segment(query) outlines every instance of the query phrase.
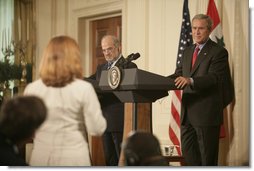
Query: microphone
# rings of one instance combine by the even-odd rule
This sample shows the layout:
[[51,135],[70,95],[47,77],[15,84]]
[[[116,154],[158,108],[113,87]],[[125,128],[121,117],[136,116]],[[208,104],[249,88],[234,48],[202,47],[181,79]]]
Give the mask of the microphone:
[[128,55],[126,59],[126,63],[125,61],[126,64],[130,62],[139,58],[140,56],[140,54],[138,53],[133,54],[133,53],[129,55]]
[[133,57],[134,53],[132,53],[128,55],[125,59],[123,63],[124,65],[131,57],[132,55]]
[[125,61],[122,66],[124,67],[122,68],[127,68],[127,66],[130,62],[139,58],[140,56],[140,54],[138,53],[134,53],[136,54],[133,53],[129,55],[128,55],[125,60]]
[[123,58],[125,59],[121,61],[117,64],[121,67],[125,66],[126,62],[127,64],[127,59],[128,59],[133,55],[135,54],[133,53],[129,54],[126,58]]
[[134,53],[136,54],[132,53],[130,54],[120,62],[118,64],[119,67],[122,68],[122,69],[127,67],[127,63],[128,64],[132,61],[137,59],[141,56],[140,55],[139,53]]

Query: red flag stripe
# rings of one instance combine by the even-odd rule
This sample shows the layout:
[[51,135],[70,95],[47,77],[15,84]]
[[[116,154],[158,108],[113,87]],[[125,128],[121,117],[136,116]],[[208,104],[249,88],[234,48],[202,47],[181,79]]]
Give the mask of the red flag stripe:
[[173,103],[171,103],[171,109],[172,115],[178,126],[180,129],[180,115],[179,112],[181,112],[176,110],[178,109],[174,106],[177,106]]
[[178,154],[181,155],[180,142],[174,131],[170,126],[169,129],[169,136],[171,140],[175,146]]
[[179,100],[180,101],[181,101],[181,97],[182,91],[180,90],[174,90],[174,91],[176,95]]
[[212,31],[220,22],[220,18],[215,4],[214,0],[209,0],[208,8],[207,11],[207,15],[208,15],[212,18],[213,22],[213,24]]

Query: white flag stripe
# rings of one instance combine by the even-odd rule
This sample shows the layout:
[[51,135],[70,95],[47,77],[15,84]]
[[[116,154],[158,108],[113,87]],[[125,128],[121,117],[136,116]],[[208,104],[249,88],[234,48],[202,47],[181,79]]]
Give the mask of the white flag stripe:
[[222,32],[221,24],[218,24],[214,29],[210,35],[210,37],[213,41],[217,42],[217,41],[216,37],[220,39],[223,37]]
[[180,114],[181,104],[181,103],[175,93],[172,93],[172,101],[175,107],[179,114]]
[[170,123],[170,127],[174,130],[174,132],[178,139],[180,140],[180,130],[178,125],[174,119],[171,119]]

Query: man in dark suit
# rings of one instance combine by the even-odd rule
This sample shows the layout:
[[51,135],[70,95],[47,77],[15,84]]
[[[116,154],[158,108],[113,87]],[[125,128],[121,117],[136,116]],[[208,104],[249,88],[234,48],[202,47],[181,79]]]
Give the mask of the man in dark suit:
[[217,165],[218,159],[219,139],[220,127],[223,122],[223,108],[232,101],[233,95],[229,66],[228,59],[228,51],[214,42],[209,37],[212,26],[212,21],[209,16],[202,14],[197,14],[192,20],[192,35],[195,42],[194,46],[187,47],[184,51],[182,61],[182,66],[177,68],[174,74],[168,77],[175,78],[175,85],[179,88],[183,88],[181,119],[181,137],[182,153],[187,165],[192,165],[196,166],[201,165],[205,166],[208,165]]
[[22,157],[20,156],[18,148],[24,146],[32,137],[33,139],[34,134],[39,127],[44,121],[47,115],[47,109],[44,103],[40,98],[33,96],[19,96],[21,97],[16,97],[9,100],[3,103],[1,107],[0,120],[0,166],[26,166],[28,165]]
[[[99,97],[99,98],[103,113],[103,114],[107,121],[107,128],[102,138],[106,162],[106,166],[114,166],[118,165],[119,157],[120,157],[121,145],[123,136],[124,114],[124,105],[113,93],[109,93]],[[124,63],[125,59],[121,54],[121,49],[120,42],[115,36],[111,35],[105,35],[101,41],[102,51],[107,62],[103,64],[97,66],[97,72],[88,78],[93,79],[99,81],[101,76],[101,71],[109,69],[114,66],[118,66]],[[136,64],[131,62],[119,67],[123,68],[137,68]]]

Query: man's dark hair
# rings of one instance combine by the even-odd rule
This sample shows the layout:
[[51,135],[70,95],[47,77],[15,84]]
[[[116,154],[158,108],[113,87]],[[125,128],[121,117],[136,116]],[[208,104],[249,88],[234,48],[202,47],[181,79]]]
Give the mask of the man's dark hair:
[[162,155],[159,141],[158,140],[154,135],[148,132],[143,132],[139,131],[141,132],[135,132],[127,138],[127,139],[123,146],[123,150],[125,159],[125,162],[127,166],[168,166],[168,164],[165,159]]
[[43,101],[39,98],[35,96],[17,96],[3,103],[1,107],[0,116],[0,132],[5,136],[11,140],[15,144],[23,141],[31,137],[34,133],[45,120],[47,115],[47,109]]

